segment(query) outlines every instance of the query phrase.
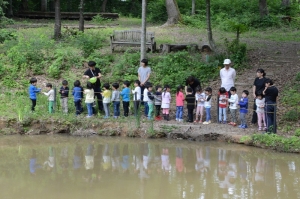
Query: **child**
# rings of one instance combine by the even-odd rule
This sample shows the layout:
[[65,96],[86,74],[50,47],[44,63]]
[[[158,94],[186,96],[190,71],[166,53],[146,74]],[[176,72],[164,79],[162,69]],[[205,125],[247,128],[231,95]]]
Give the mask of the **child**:
[[118,91],[119,85],[118,83],[113,83],[112,86],[113,90],[112,94],[112,98],[111,101],[113,102],[114,112],[114,118],[117,119],[120,115],[120,91]]
[[236,116],[237,106],[239,99],[238,100],[238,95],[236,93],[236,89],[235,87],[231,87],[230,90],[231,95],[229,99],[228,100],[229,104],[230,103],[229,109],[230,109],[231,116],[231,120],[232,120],[229,124],[229,125],[236,126],[236,121],[237,123]]
[[135,116],[138,116],[139,104],[140,106],[141,92],[140,81],[138,80],[137,79],[134,83],[134,85],[135,89],[131,92],[133,93],[134,105]]
[[205,90],[205,96],[206,94],[205,99],[204,105],[206,112],[206,121],[202,124],[210,124],[211,122],[211,112],[210,114],[211,108],[211,103],[212,89],[209,87],[208,86]]
[[36,93],[38,93],[42,90],[41,89],[36,87],[37,81],[37,79],[35,78],[31,78],[30,81],[30,85],[28,89],[29,95],[29,97],[32,102],[32,104],[31,111],[35,111],[36,102],[37,96],[36,98]]
[[53,108],[55,96],[54,95],[54,90],[52,89],[52,85],[51,83],[47,83],[46,86],[46,87],[48,91],[49,92],[44,92],[44,93],[48,98],[49,103],[48,105],[48,109],[49,113],[53,113]]
[[240,114],[241,126],[240,124],[239,128],[243,128],[243,129],[247,128],[246,119],[246,115],[248,112],[248,98],[249,92],[248,90],[244,90],[242,94],[242,98],[240,100],[238,104],[240,105]]
[[164,88],[164,92],[162,94],[162,104],[161,108],[163,109],[164,120],[170,121],[169,120],[169,113],[171,98],[170,92],[170,88],[167,84]]
[[87,118],[89,118],[93,116],[93,109],[92,109],[94,101],[94,93],[93,86],[91,82],[87,82],[87,89],[84,90],[84,94],[86,95],[85,97],[85,101],[87,108],[88,113]]
[[183,120],[183,113],[184,99],[184,95],[182,91],[183,91],[183,87],[184,86],[180,85],[177,87],[176,98],[176,121],[182,122]]
[[201,87],[197,87],[196,90],[196,102],[197,106],[196,113],[196,118],[194,122],[196,123],[199,121],[197,120],[199,115],[200,115],[200,118],[199,123],[202,123],[203,115],[204,106],[205,100],[205,93],[203,92],[202,91]]
[[188,89],[187,87],[187,94],[185,100],[186,101],[187,101],[188,117],[187,123],[188,122],[192,123],[193,121],[193,111],[195,107],[195,95],[193,95],[193,89],[189,87]]
[[[226,111],[228,104],[227,100],[225,100],[229,97],[227,92],[225,88],[223,87],[222,86],[219,90],[219,94],[218,92],[219,98],[219,123],[221,123],[226,124],[227,122],[227,116]],[[222,119],[222,115],[223,117],[223,122]]]
[[[257,97],[255,101],[257,108],[256,110],[258,118],[258,123],[259,129],[258,129],[259,131],[266,130],[265,112],[264,110],[265,104],[265,98],[263,96],[262,92],[258,92],[256,96]],[[262,124],[263,122],[264,126],[263,128]]]
[[148,119],[151,120],[153,119],[153,113],[154,103],[153,105],[154,96],[152,92],[153,87],[151,83],[149,81],[148,83],[148,94],[147,92],[148,98],[148,108],[149,106],[148,115]]
[[124,81],[123,85],[124,87],[121,93],[120,94],[122,97],[123,104],[124,116],[127,117],[128,117],[129,109],[130,95],[130,91],[129,87],[130,83],[129,81]]
[[103,106],[105,113],[105,114],[104,118],[106,118],[104,119],[109,118],[110,114],[109,105],[110,107],[111,97],[111,91],[109,90],[109,86],[110,87],[108,83],[106,83],[102,86],[104,87],[104,92],[102,93],[103,99]]
[[161,106],[162,96],[162,87],[159,85],[157,85],[156,88],[156,92],[154,96],[155,98],[154,102],[155,104],[156,111],[155,116],[156,114],[155,120],[160,121],[162,119],[160,115]]
[[81,84],[79,80],[76,80],[74,83],[74,87],[72,93],[72,94],[74,97],[74,102],[76,109],[76,115],[77,115],[81,114],[83,110],[82,111],[81,101],[83,97],[83,88],[80,86]]
[[144,85],[145,87],[143,92],[143,96],[144,108],[144,113],[147,118],[148,116],[148,109],[149,111],[148,102],[147,104],[148,100],[148,94],[147,96],[148,91],[147,86],[148,86],[148,82],[147,81]]
[[61,104],[63,112],[63,113],[67,114],[68,112],[68,99],[69,91],[68,82],[67,80],[63,80],[62,83],[62,85],[59,92],[61,96]]

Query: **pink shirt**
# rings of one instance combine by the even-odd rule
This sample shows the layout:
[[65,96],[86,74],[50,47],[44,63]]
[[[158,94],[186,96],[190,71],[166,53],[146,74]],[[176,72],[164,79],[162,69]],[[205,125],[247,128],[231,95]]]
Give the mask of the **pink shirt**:
[[184,106],[184,95],[180,90],[178,94],[176,94],[176,106]]

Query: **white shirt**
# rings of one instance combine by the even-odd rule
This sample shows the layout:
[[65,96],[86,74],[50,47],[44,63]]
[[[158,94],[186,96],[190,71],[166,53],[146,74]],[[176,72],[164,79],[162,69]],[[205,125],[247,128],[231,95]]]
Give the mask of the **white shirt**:
[[48,101],[54,101],[54,90],[52,89],[47,92],[44,92],[45,95],[48,96]]
[[213,98],[208,99],[210,100],[208,102],[207,100],[209,96],[209,95],[205,97],[204,107],[207,108],[211,108],[211,99]]
[[255,102],[257,107],[256,112],[259,113],[264,113],[264,108],[261,108],[259,107],[265,105],[265,98],[261,98],[263,99],[256,99]]
[[84,94],[86,94],[85,101],[85,103],[93,103],[94,101],[94,90],[92,89],[86,89],[85,91],[84,89]]
[[[134,98],[134,101],[140,100],[141,98],[141,88],[139,86],[135,87],[135,88],[132,92],[134,95],[133,100]],[[135,92],[136,94],[136,100],[135,97]]]
[[143,100],[144,102],[148,102],[148,98],[149,100],[148,95],[148,90],[149,89],[145,88],[143,94]]
[[231,95],[230,99],[228,101],[230,104],[229,108],[232,109],[237,109],[237,103],[239,100],[238,95],[236,94],[232,95]]
[[221,87],[224,87],[227,91],[231,90],[229,89],[234,86],[234,82],[236,77],[236,73],[235,69],[234,69],[230,67],[229,67],[228,71],[226,68],[222,68],[220,71],[221,85]]

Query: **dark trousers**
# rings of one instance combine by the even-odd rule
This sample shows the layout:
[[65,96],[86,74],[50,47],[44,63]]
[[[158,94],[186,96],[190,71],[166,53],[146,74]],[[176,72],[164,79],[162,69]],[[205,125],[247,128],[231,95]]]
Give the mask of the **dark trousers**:
[[103,105],[101,92],[101,88],[94,88],[95,97],[97,97],[97,99],[98,107],[99,111],[103,111]]
[[77,115],[81,114],[82,110],[81,102],[79,99],[78,101],[74,101],[75,106],[76,110],[76,115]]
[[129,102],[125,101],[123,101],[123,105],[124,115],[126,117],[128,117],[129,109]]
[[143,98],[144,98],[143,94],[144,92],[145,86],[140,86],[141,90],[141,100],[140,98],[141,102],[141,105],[147,104],[148,103],[144,103]]
[[156,110],[155,115],[156,117],[160,116],[161,105],[155,105]]
[[36,101],[36,99],[31,99],[32,102],[31,111],[35,111]]
[[265,106],[266,122],[267,128],[267,132],[274,133],[276,133],[276,122],[275,117],[276,102],[266,102]]
[[115,101],[113,102],[114,112],[114,116],[116,117],[120,116],[120,101]]
[[188,112],[188,122],[193,122],[193,110],[195,109],[190,109],[189,107]]
[[251,122],[252,124],[256,124],[258,119],[257,116],[256,110],[257,108],[255,101],[255,98],[254,100],[253,109],[253,113]]
[[148,117],[148,113],[149,109],[148,104],[147,102],[144,102],[144,113],[146,117]]
[[134,101],[134,112],[135,116],[138,116],[138,113],[140,104],[140,100],[136,100],[138,101]]

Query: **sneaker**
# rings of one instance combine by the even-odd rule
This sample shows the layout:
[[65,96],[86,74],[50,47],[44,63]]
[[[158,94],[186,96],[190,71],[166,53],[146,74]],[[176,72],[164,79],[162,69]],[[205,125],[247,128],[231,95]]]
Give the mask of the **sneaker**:
[[87,115],[86,118],[91,118],[92,116]]
[[262,131],[262,127],[260,127],[259,126],[258,131]]
[[243,125],[242,124],[237,127],[239,128],[243,128]]
[[183,119],[178,119],[178,122],[183,122]]
[[179,119],[177,118],[174,120],[179,121]]
[[246,125],[245,123],[244,128],[248,128],[247,123]]
[[209,120],[208,123],[209,124],[212,122]]
[[201,121],[200,119],[198,123],[202,123],[202,119]]
[[225,121],[223,121],[223,124],[227,124],[227,122]]
[[229,122],[228,125],[233,125],[234,123],[233,122]]
[[194,123],[198,123],[198,120],[195,120]]
[[233,122],[232,125],[233,126],[237,126],[237,124]]
[[204,122],[202,123],[204,124],[210,124],[206,121]]

